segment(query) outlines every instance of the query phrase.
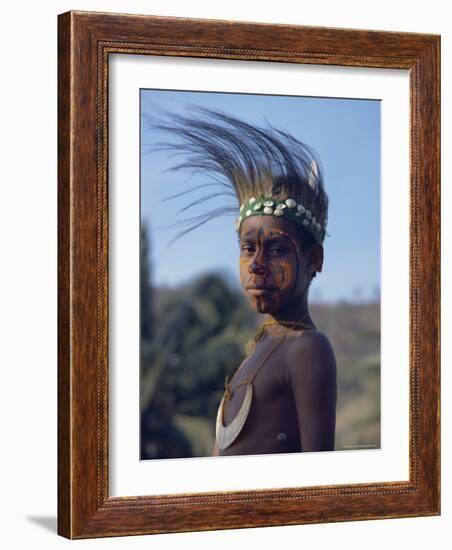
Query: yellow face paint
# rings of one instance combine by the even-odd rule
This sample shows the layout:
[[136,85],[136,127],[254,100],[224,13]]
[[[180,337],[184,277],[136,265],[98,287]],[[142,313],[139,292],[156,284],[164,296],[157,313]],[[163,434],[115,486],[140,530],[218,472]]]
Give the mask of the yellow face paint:
[[301,251],[297,238],[281,226],[283,222],[270,217],[260,217],[256,216],[245,221],[242,225],[240,239],[240,281],[253,309],[261,313],[273,313],[286,306],[289,301],[300,294],[300,285],[304,280],[300,268]]

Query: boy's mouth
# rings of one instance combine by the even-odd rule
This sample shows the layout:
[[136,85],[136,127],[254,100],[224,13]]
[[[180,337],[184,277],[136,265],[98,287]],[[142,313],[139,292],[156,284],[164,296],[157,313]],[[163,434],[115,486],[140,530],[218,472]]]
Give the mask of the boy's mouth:
[[249,285],[245,288],[249,291],[256,293],[272,292],[277,289],[274,289],[276,288],[270,286],[266,286],[262,284],[252,284],[254,285]]

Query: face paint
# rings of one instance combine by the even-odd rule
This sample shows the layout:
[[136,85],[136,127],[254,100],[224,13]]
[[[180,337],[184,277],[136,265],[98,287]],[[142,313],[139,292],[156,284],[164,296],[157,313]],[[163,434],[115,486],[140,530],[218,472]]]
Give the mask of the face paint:
[[261,313],[273,313],[288,305],[291,300],[300,299],[307,288],[306,280],[305,257],[302,255],[298,239],[280,225],[281,221],[268,216],[256,217],[248,218],[243,224],[240,239],[240,281],[253,309]]

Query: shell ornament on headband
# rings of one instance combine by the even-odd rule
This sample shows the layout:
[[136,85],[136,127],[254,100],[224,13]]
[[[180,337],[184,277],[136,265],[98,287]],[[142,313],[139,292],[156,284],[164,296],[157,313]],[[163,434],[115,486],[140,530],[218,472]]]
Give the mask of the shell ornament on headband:
[[240,206],[240,214],[236,221],[236,229],[238,232],[244,219],[258,215],[269,215],[277,217],[281,217],[298,224],[310,231],[317,242],[322,243],[324,236],[324,229],[309,209],[305,208],[303,204],[299,203],[293,198],[288,198],[285,200],[279,200],[268,197],[253,197]]

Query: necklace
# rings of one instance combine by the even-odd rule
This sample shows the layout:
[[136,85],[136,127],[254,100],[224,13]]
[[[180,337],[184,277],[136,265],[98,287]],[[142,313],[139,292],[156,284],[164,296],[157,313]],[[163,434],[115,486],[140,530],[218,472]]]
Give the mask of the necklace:
[[[236,371],[233,377],[238,374],[254,350],[257,344],[261,339],[267,327],[277,324],[290,327],[289,331],[282,336],[267,354],[250,379],[240,383],[235,387],[233,392],[231,389],[232,379],[230,383],[227,376],[225,380],[225,391],[219,407],[216,422],[216,438],[219,449],[223,450],[230,446],[238,436],[243,428],[250,410],[253,394],[253,383],[259,371],[270,357],[283,342],[288,334],[297,328],[313,329],[312,325],[303,322],[309,313],[306,313],[301,320],[296,322],[286,321],[278,321],[274,320],[264,322],[253,338],[246,347],[246,356]],[[233,394],[241,385],[246,385],[246,391],[244,399],[239,411],[230,424],[224,426],[224,407],[225,401],[231,400]]]

